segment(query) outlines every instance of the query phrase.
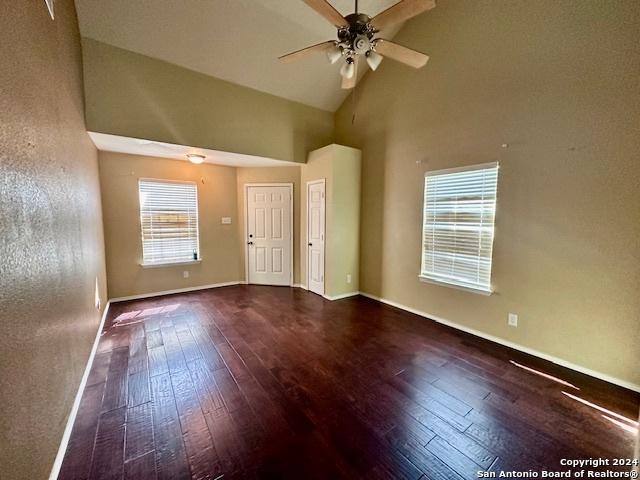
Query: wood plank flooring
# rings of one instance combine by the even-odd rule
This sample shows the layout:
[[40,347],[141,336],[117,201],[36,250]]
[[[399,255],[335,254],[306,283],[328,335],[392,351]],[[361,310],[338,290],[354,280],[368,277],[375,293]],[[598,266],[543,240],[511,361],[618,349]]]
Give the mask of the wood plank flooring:
[[562,458],[629,458],[633,457],[640,395],[362,297],[331,302],[303,290],[278,287],[234,286],[112,305],[75,424],[59,479],[172,479],[293,478],[441,479],[454,480],[478,478],[478,471],[543,470],[565,471],[559,463]]

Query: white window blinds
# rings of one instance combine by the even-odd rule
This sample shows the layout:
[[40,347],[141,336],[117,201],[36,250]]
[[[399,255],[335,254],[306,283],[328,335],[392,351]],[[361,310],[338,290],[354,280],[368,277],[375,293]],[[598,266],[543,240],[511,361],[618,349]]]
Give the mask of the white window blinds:
[[141,180],[139,182],[139,196],[142,234],[143,260],[144,265],[175,263],[195,260],[199,257],[197,187],[195,183],[162,181],[158,180]]
[[498,171],[498,163],[492,163],[463,168],[428,172],[425,176],[422,267],[420,277],[425,280],[439,282],[490,293],[491,267]]

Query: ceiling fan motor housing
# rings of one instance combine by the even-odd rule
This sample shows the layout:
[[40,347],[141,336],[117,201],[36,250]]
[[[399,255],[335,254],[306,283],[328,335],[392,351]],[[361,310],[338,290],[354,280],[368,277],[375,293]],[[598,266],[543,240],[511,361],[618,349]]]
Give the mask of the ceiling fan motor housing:
[[353,49],[356,54],[366,54],[371,48],[371,43],[366,35],[358,35],[353,42]]
[[371,19],[368,15],[360,13],[354,13],[344,17],[349,24],[349,28],[343,28],[338,30],[338,38],[344,49],[351,54],[365,54],[372,49],[372,41],[376,31],[370,24]]

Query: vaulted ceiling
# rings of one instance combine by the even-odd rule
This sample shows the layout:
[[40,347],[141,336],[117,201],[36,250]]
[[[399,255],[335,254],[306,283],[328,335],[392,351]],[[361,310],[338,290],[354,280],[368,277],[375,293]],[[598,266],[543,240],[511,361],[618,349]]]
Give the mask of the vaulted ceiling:
[[[161,2],[154,0],[76,0],[81,32],[83,36],[165,61],[238,84],[329,111],[335,111],[349,93],[340,88],[339,64],[331,65],[323,54],[291,64],[281,64],[276,58],[281,55],[323,41],[336,38],[336,29],[300,0],[165,0]],[[393,4],[398,0],[359,0],[359,10],[372,16]],[[354,0],[332,0],[332,4],[344,15],[354,11]],[[395,26],[393,31],[382,32],[381,37],[392,38],[401,26]]]

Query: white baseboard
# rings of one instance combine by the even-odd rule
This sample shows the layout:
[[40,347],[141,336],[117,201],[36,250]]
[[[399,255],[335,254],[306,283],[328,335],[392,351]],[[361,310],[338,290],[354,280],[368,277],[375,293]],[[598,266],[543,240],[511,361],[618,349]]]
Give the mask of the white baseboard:
[[[328,300],[333,301],[358,295],[361,293],[359,291],[355,291],[353,292],[349,292],[347,293],[334,296],[330,296],[325,294],[321,296]],[[302,288],[300,289],[308,290],[308,289],[307,285],[301,284],[293,284],[292,287],[297,288]]]
[[228,282],[183,288],[142,294],[123,297],[111,298],[109,302],[113,303],[131,300],[141,299],[172,294],[181,293],[221,287],[243,284],[245,281],[231,281],[233,282]]
[[67,448],[85,388],[97,350],[99,342],[111,301],[108,301],[103,312],[92,348],[79,386],[76,394],[72,408],[67,421],[63,435],[52,469],[50,473],[49,480],[57,480]]
[[327,295],[323,295],[324,298],[333,301],[358,295],[361,293],[357,291],[353,292],[351,292],[343,294],[332,296]]
[[570,369],[640,393],[640,385],[636,384],[596,371],[581,366],[551,355],[509,341],[465,326],[455,322],[407,306],[394,301],[379,297],[363,292],[359,292],[359,294],[366,297],[432,320],[436,322],[494,342],[522,352],[551,362]]

